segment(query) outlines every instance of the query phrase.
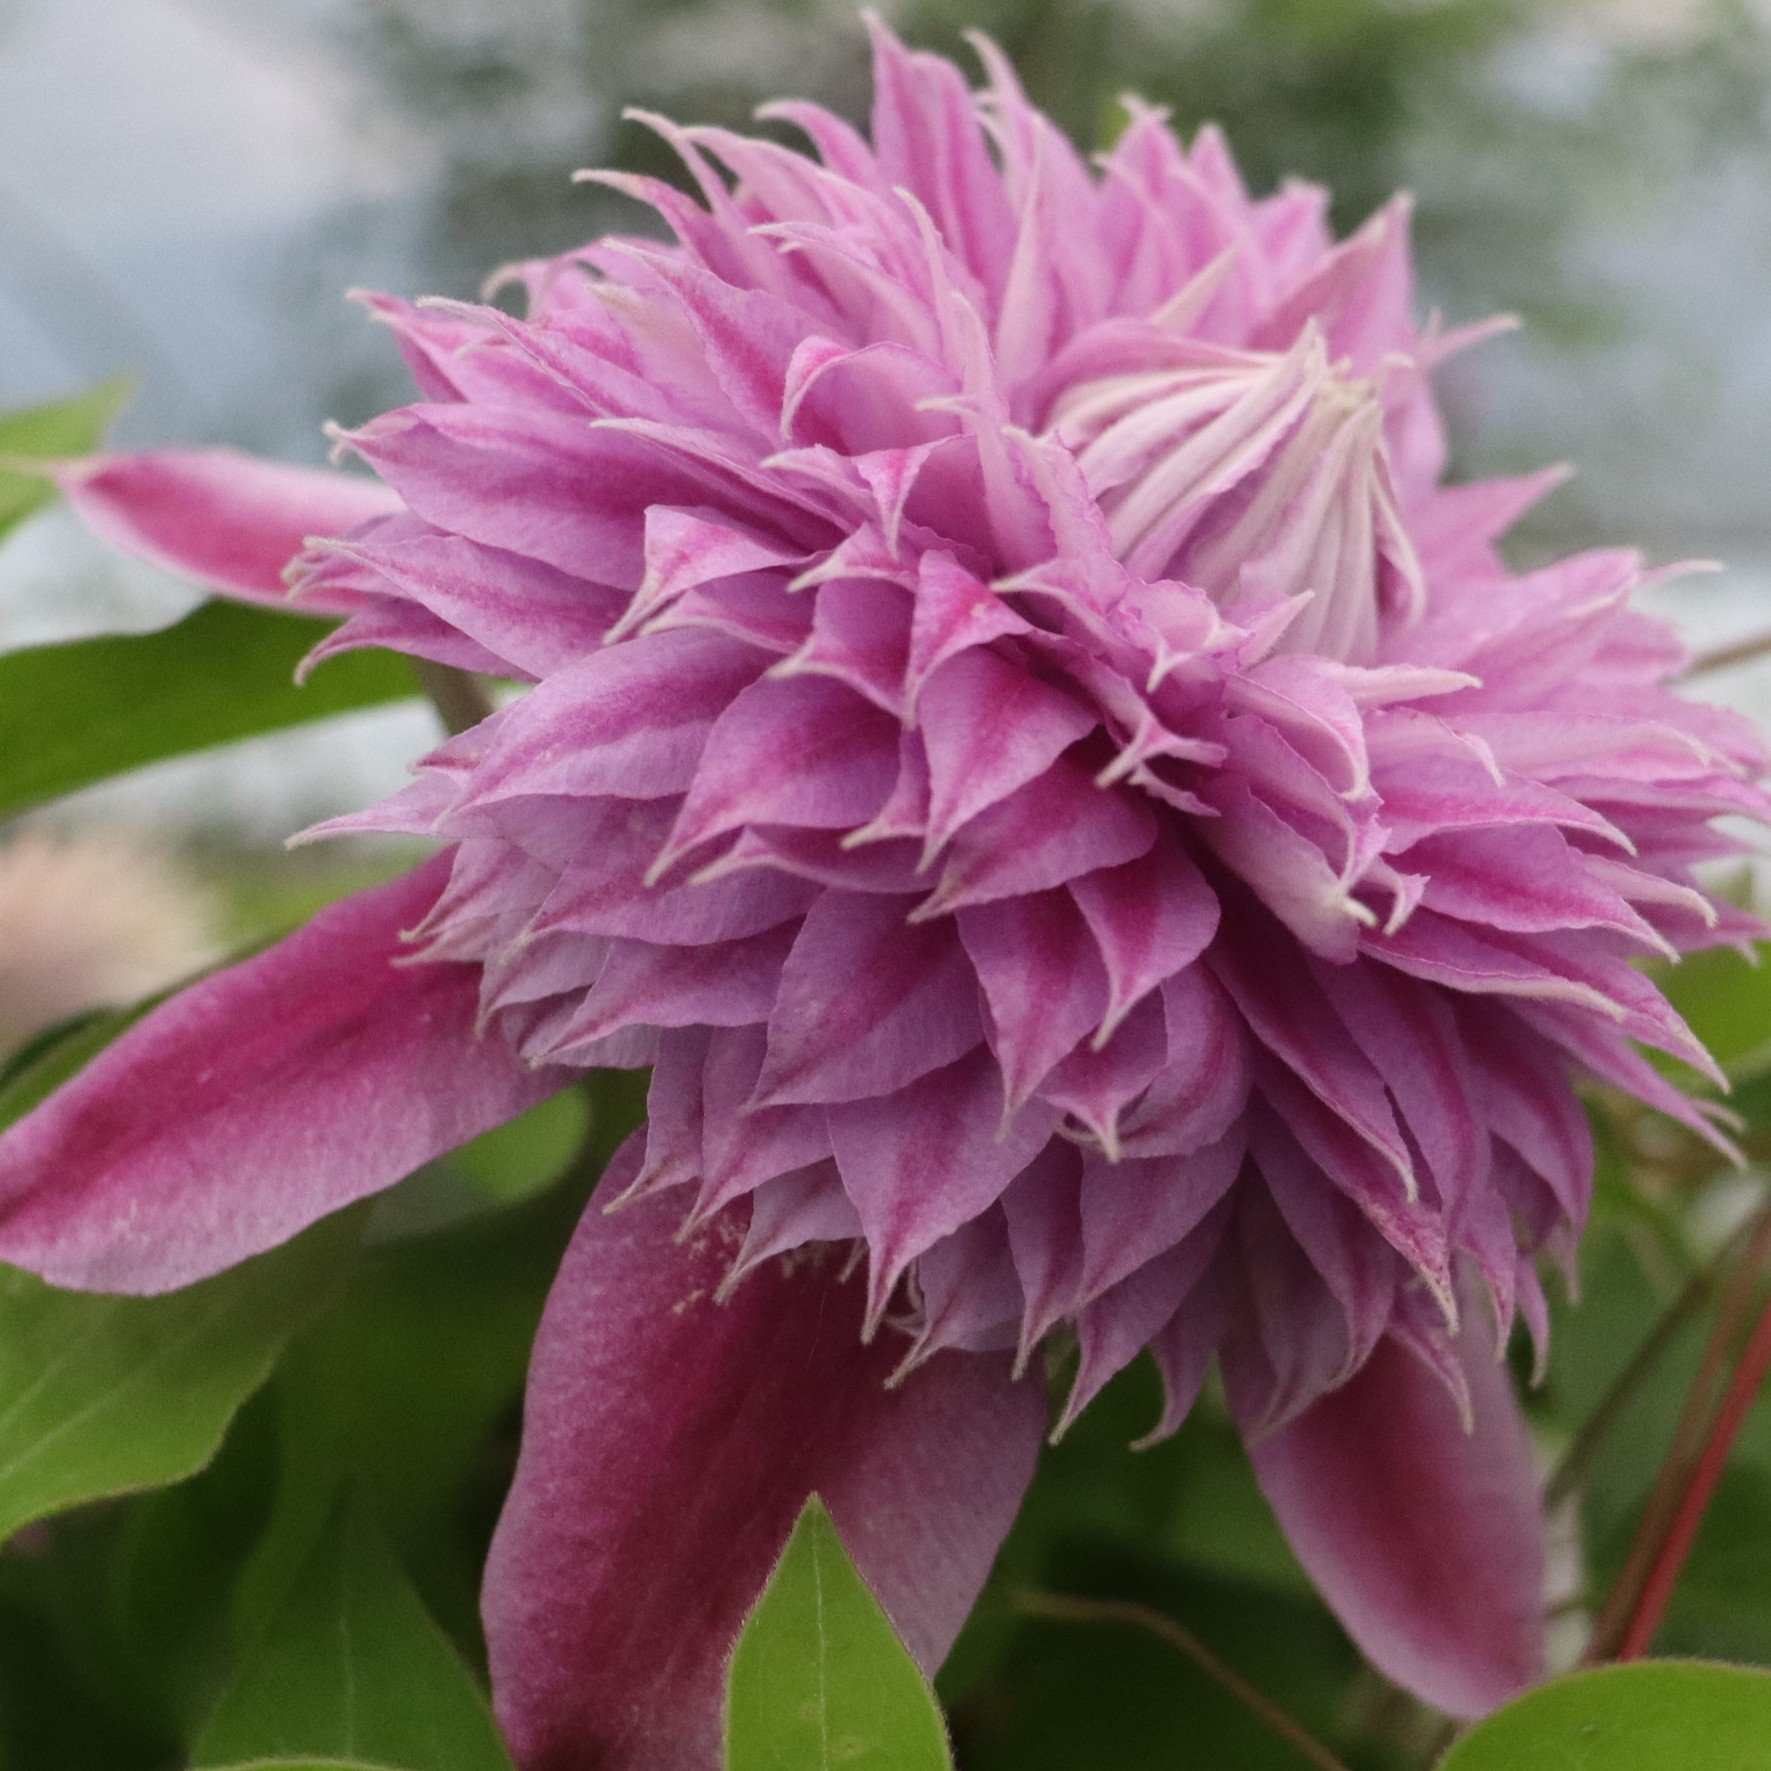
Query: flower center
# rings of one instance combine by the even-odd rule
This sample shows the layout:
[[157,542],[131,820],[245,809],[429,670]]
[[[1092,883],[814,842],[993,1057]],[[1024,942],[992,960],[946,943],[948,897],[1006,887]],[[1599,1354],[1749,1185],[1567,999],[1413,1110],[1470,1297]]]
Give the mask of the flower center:
[[1117,555],[1142,579],[1180,579],[1207,593],[1232,619],[1254,619],[1285,599],[1307,599],[1283,634],[1281,647],[1363,662],[1374,657],[1385,617],[1408,618],[1423,598],[1419,566],[1396,509],[1384,433],[1384,410],[1374,381],[1351,378],[1329,362],[1321,332],[1312,323],[1287,354],[1238,351],[1176,340],[1168,367],[1109,375],[1076,384],[1056,401],[1050,430],[1072,450],[1106,518]]

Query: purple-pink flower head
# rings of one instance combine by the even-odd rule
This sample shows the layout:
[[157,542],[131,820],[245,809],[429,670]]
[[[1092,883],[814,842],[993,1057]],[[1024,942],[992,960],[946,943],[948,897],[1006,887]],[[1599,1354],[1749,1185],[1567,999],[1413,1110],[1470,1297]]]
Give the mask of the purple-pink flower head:
[[[1492,544],[1555,476],[1449,486],[1429,373],[1468,337],[1415,324],[1404,202],[1336,245],[1313,186],[1252,200],[1212,130],[1184,151],[1159,113],[1141,109],[1093,167],[1029,104],[988,44],[986,90],[878,32],[872,144],[811,105],[773,107],[815,150],[657,121],[700,191],[599,174],[660,212],[676,240],[610,239],[519,271],[529,310],[373,300],[409,358],[423,398],[340,439],[394,494],[337,482],[338,521],[315,521],[306,476],[204,457],[98,463],[71,487],[95,522],[236,592],[262,595],[301,534],[320,528],[289,574],[299,600],[350,617],[323,651],[374,644],[535,686],[426,758],[408,792],[342,826],[436,836],[451,846],[400,898],[406,966],[473,982],[447,1037],[527,1079],[454,1115],[489,1120],[579,1068],[652,1065],[649,1127],[604,1188],[613,1215],[584,1230],[598,1310],[621,1311],[608,1249],[659,1221],[730,1311],[856,1264],[854,1327],[874,1382],[915,1394],[923,1370],[1012,1372],[1054,1335],[1079,1348],[1060,1426],[1144,1348],[1162,1371],[1172,1432],[1215,1356],[1264,1483],[1311,1572],[1385,1670],[1453,1710],[1480,1711],[1535,1672],[1538,1557],[1529,1457],[1493,1354],[1518,1313],[1544,1339],[1536,1255],[1567,1251],[1586,1211],[1593,1157],[1574,1079],[1595,1076],[1710,1134],[1709,1121],[1637,1049],[1714,1067],[1636,962],[1743,936],[1691,870],[1737,845],[1712,819],[1765,812],[1760,741],[1743,722],[1670,693],[1682,654],[1667,628],[1629,609],[1637,558],[1595,551],[1516,577]],[[574,1763],[534,1692],[564,1685],[507,1643],[544,1482],[534,1424],[488,1598],[507,1720],[532,1763]],[[25,1202],[0,1252],[89,1283],[145,1283],[112,1242]],[[165,1256],[177,1278],[220,1259],[214,1211],[190,1213],[201,1256]],[[564,1399],[575,1357],[558,1329],[535,1382]],[[259,1206],[259,1246],[313,1208]],[[394,1142],[406,1154],[463,1132],[453,1121]]]
[[418,952],[482,965],[482,1013],[535,1065],[655,1064],[646,1155],[625,1196],[672,1190],[697,1222],[747,1200],[748,1231],[729,1278],[806,1241],[865,1244],[869,1317],[908,1328],[907,1365],[944,1346],[1028,1353],[1061,1323],[1081,1345],[1069,1414],[1144,1346],[1156,1352],[1177,1425],[1214,1349],[1253,1432],[1282,1424],[1394,1335],[1457,1383],[1458,1266],[1481,1275],[1504,1331],[1518,1305],[1542,1319],[1532,1253],[1580,1223],[1591,1161],[1569,1077],[1578,1066],[1694,1118],[1632,1049],[1641,1040],[1702,1066],[1705,1056],[1632,961],[1714,940],[1718,914],[1690,877],[1715,813],[1757,808],[1755,738],[1659,687],[1678,655],[1666,632],[1625,609],[1637,562],[1603,553],[1512,579],[1488,544],[1539,483],[1445,488],[1427,373],[1449,342],[1414,326],[1403,205],[1336,248],[1313,188],[1251,202],[1213,134],[1183,153],[1159,116],[1141,112],[1093,174],[986,51],[993,85],[974,101],[952,68],[884,46],[872,150],[823,114],[784,107],[822,153],[660,123],[700,184],[704,207],[641,179],[609,180],[660,209],[678,243],[615,240],[525,271],[531,315],[385,304],[429,397],[346,438],[408,509],[303,556],[294,583],[362,603],[333,644],[392,643],[452,665],[540,679],[536,690],[429,758],[408,795],[353,822],[457,843],[449,884],[416,935]]

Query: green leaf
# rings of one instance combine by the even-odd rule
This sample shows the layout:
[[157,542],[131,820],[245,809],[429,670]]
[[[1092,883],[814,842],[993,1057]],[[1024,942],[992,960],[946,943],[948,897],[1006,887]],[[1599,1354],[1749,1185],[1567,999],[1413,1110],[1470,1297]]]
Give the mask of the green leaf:
[[0,416],[0,536],[55,499],[55,483],[42,474],[15,471],[19,461],[50,460],[86,454],[97,447],[105,431],[129,392],[129,383],[116,379],[75,398]]
[[1708,1050],[1732,1075],[1761,1074],[1771,1062],[1771,969],[1757,949],[1751,961],[1731,947],[1720,947],[1686,955],[1678,965],[1658,968],[1656,980]]
[[292,725],[414,695],[417,686],[406,660],[380,651],[351,652],[324,664],[304,687],[292,681],[300,660],[331,628],[325,621],[218,601],[205,604],[170,629],[143,636],[114,636],[29,649],[0,657],[0,817],[128,769]]
[[[372,1514],[433,1615],[476,1664],[483,1655],[477,1603],[486,1547],[513,1470],[530,1348],[545,1300],[594,1182],[613,1150],[644,1117],[644,1072],[610,1072],[588,1077],[578,1090],[592,1097],[589,1139],[568,1176],[527,1202],[494,1211],[477,1195],[475,1217],[369,1248],[348,1296],[288,1349],[270,1389],[281,1419],[283,1469],[273,1514],[236,1593],[237,1628],[248,1638],[275,1607],[317,1543],[340,1496],[347,1493]],[[394,1188],[376,1204],[372,1227],[385,1228],[389,1201],[439,1178],[439,1165]],[[465,1195],[468,1184],[444,1174]]]
[[440,1621],[473,1649],[484,1538],[510,1473],[498,1429],[518,1411],[532,1338],[558,1261],[575,1221],[574,1200],[549,1198],[499,1217],[368,1251],[349,1295],[289,1348],[273,1383],[285,1452],[275,1509],[235,1598],[241,1629],[249,1634],[278,1603],[322,1536],[339,1499],[346,1492],[373,1514]]
[[61,1625],[108,1702],[141,1730],[174,1744],[179,1758],[233,1676],[236,1646],[232,1631],[231,1592],[268,1517],[279,1449],[274,1399],[267,1388],[239,1410],[218,1453],[206,1468],[185,1480],[64,1521],[48,1532],[42,1579],[56,1590]]
[[584,1090],[574,1087],[563,1089],[511,1121],[484,1134],[449,1155],[448,1165],[462,1175],[478,1192],[499,1205],[516,1204],[542,1191],[562,1174],[581,1148],[590,1123],[590,1102]]
[[780,1561],[740,1637],[728,1676],[726,1771],[951,1771],[944,1724],[931,1690],[846,1553],[824,1504],[815,1495],[808,1500]]
[[1440,1771],[1670,1771],[1674,1767],[1702,1767],[1702,1771],[1771,1771],[1771,1672],[1704,1662],[1646,1661],[1580,1672],[1537,1688],[1477,1726],[1454,1746],[1441,1763]]
[[216,1768],[257,1759],[341,1759],[422,1771],[512,1771],[509,1758],[485,1700],[462,1661],[425,1609],[366,1513],[352,1505],[338,1508],[320,1547],[271,1620],[195,1745],[193,1764]]
[[236,1409],[264,1382],[289,1336],[315,1313],[354,1246],[361,1214],[342,1213],[289,1244],[201,1284],[158,1297],[142,1298],[59,1291],[21,1270],[0,1268],[0,1540],[31,1521],[91,1499],[172,1483],[202,1468],[214,1454]]
[[1760,1663],[1771,1662],[1771,1581],[1766,1578],[1767,1547],[1771,1545],[1771,1473],[1743,1462],[1737,1448],[1735,1460],[1723,1475],[1703,1519],[1701,1529],[1673,1593],[1670,1606],[1655,1640],[1663,1655],[1713,1657]]

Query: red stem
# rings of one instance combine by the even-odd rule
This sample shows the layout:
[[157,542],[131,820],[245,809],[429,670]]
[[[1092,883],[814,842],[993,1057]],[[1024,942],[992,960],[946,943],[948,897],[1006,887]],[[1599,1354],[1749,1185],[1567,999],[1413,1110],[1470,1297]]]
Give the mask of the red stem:
[[1753,1293],[1766,1260],[1771,1258],[1771,1207],[1760,1213],[1746,1247],[1727,1287],[1696,1378],[1686,1398],[1672,1441],[1623,1568],[1603,1609],[1583,1660],[1591,1665],[1614,1657],[1641,1605],[1646,1582],[1664,1552],[1667,1536],[1677,1519],[1703,1449],[1713,1431],[1732,1352],[1751,1307]]
[[1771,1306],[1768,1302],[1756,1325],[1707,1438],[1673,1524],[1648,1575],[1616,1656],[1619,1661],[1641,1657],[1649,1648],[1730,1455],[1733,1444],[1771,1367]]

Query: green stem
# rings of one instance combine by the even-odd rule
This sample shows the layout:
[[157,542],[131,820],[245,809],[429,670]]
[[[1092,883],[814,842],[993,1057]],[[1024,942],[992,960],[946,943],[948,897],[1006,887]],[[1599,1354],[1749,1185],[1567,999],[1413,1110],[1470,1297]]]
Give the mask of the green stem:
[[1727,1377],[1735,1365],[1734,1351],[1748,1316],[1756,1283],[1771,1253],[1771,1206],[1767,1206],[1747,1227],[1748,1241],[1730,1280],[1700,1366],[1624,1566],[1601,1613],[1584,1658],[1588,1664],[1613,1658],[1631,1630],[1654,1572],[1663,1565],[1669,1540],[1679,1531],[1694,1474],[1713,1439],[1717,1409],[1722,1406]]
[[410,660],[420,685],[435,707],[447,731],[452,735],[468,730],[491,715],[495,707],[480,680],[467,671],[423,659],[414,658]]
[[1706,1439],[1672,1525],[1649,1572],[1616,1654],[1618,1660],[1634,1660],[1648,1651],[1730,1455],[1735,1440],[1771,1367],[1771,1304],[1766,1303]]
[[1751,1230],[1750,1224],[1737,1231],[1702,1269],[1692,1276],[1588,1416],[1545,1483],[1543,1498],[1546,1510],[1553,1510],[1572,1495],[1613,1427],[1683,1329],[1702,1312],[1712,1295],[1721,1271],[1744,1244]]

